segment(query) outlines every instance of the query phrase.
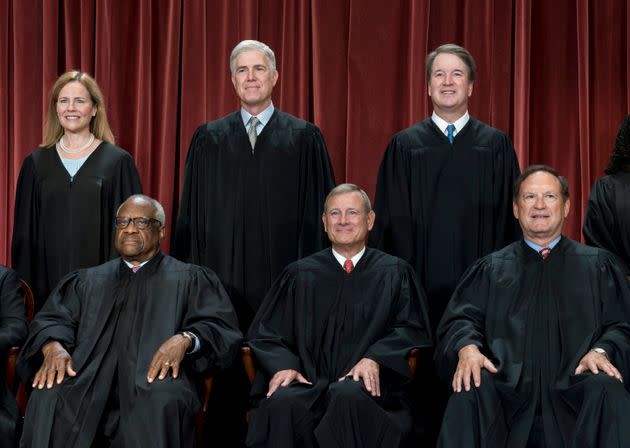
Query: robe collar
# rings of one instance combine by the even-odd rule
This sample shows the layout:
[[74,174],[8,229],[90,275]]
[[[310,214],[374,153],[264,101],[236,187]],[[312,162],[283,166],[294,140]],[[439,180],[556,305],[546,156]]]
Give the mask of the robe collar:
[[[361,251],[360,251],[354,256],[351,259],[354,267],[356,267],[359,261],[362,257],[364,254],[366,250],[366,246],[364,246]],[[333,249],[331,248],[334,257],[339,263],[343,268],[346,259],[345,257],[337,252]]]

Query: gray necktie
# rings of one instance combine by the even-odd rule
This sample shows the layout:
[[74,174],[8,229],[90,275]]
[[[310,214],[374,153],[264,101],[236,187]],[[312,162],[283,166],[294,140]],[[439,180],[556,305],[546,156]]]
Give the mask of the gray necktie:
[[260,120],[255,116],[251,116],[247,124],[247,132],[251,146],[252,150],[252,154],[254,153],[254,149],[257,138],[256,126],[260,123]]

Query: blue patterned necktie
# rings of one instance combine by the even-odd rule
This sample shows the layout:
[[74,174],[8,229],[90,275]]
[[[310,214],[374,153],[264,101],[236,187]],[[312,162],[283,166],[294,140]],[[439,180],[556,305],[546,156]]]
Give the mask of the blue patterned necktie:
[[449,124],[447,127],[448,137],[450,144],[452,144],[453,143],[455,127],[453,124]]

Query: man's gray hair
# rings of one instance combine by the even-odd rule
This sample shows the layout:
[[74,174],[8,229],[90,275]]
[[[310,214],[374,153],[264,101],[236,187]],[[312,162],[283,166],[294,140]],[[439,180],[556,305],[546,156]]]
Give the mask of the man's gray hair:
[[152,198],[142,194],[134,194],[126,199],[118,208],[116,212],[116,216],[118,216],[120,211],[124,205],[130,202],[146,202],[152,205],[154,209],[154,213],[151,217],[159,221],[162,226],[166,225],[165,224],[165,213],[162,205],[156,200]]
[[233,76],[235,74],[236,66],[236,60],[239,54],[246,51],[256,51],[261,52],[267,61],[268,64],[271,71],[276,71],[276,60],[274,52],[268,45],[256,40],[243,40],[236,45],[232,51],[230,57],[230,70]]
[[368,213],[372,210],[370,201],[369,197],[364,190],[363,190],[355,184],[349,183],[345,183],[337,186],[332,189],[328,194],[325,200],[324,207],[324,213],[326,213],[328,209],[328,203],[331,198],[338,195],[353,192],[357,192],[361,195],[364,205],[365,212]]

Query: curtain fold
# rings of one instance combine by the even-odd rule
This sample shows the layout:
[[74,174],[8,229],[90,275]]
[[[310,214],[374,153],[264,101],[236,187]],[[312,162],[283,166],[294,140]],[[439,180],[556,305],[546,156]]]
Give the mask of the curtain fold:
[[594,179],[602,175],[621,119],[629,112],[630,96],[630,5],[625,1],[547,0],[407,0],[384,2],[377,0],[149,0],[0,0],[0,173],[0,199],[4,205],[0,220],[0,263],[9,264],[15,187],[22,161],[41,141],[48,91],[59,73],[76,68],[93,74],[103,90],[110,121],[119,146],[131,152],[137,163],[145,192],[163,202],[169,224],[174,223],[186,155],[193,132],[202,123],[222,117],[238,108],[229,73],[229,52],[239,40],[252,38],[267,42],[276,53],[280,75],[273,97],[275,106],[319,125],[326,139],[338,182],[357,182],[372,195],[382,154],[392,135],[431,113],[424,66],[425,55],[441,43],[454,42],[467,47],[477,59],[478,75],[470,105],[470,114],[510,134],[522,165],[547,162],[568,178],[574,206],[566,227],[568,236],[579,239],[584,205]]

